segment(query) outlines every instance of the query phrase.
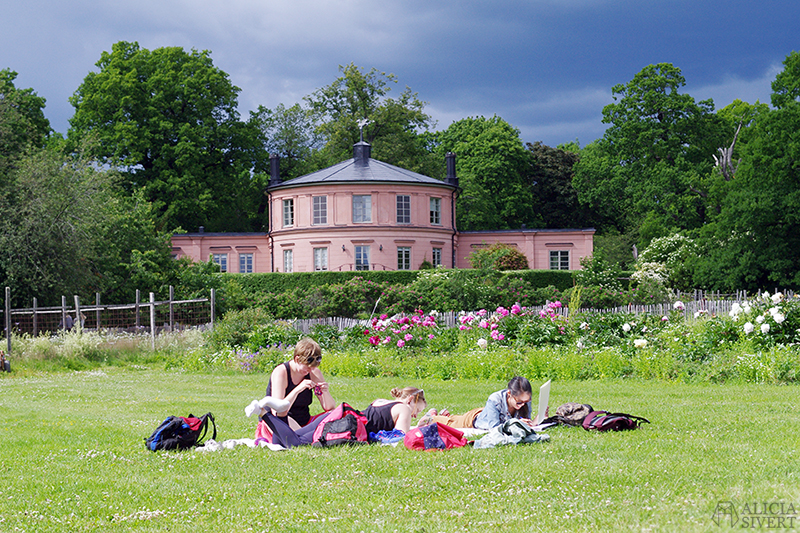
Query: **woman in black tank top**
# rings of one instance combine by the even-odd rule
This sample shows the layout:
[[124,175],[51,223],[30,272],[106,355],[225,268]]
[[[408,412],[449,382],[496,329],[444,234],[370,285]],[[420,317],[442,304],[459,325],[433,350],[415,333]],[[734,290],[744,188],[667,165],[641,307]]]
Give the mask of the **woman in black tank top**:
[[366,431],[376,433],[381,430],[388,431],[395,429],[408,433],[411,423],[411,418],[415,417],[425,409],[426,403],[423,390],[413,387],[406,387],[402,389],[396,388],[392,389],[391,394],[396,400],[392,401],[383,399],[374,400],[363,412],[367,420]]
[[334,408],[335,404],[323,375],[319,368],[322,358],[321,347],[312,339],[306,338],[299,341],[295,346],[292,360],[279,365],[273,370],[266,391],[267,396],[280,400],[285,399],[288,403],[288,409],[273,413],[291,426],[297,428],[307,425],[313,418],[310,413],[310,407],[316,394],[324,411],[328,411]]

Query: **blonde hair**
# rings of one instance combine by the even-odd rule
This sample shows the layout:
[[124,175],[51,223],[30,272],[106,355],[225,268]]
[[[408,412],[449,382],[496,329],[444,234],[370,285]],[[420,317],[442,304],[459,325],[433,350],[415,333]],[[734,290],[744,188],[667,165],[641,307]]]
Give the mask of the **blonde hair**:
[[408,397],[412,397],[417,402],[422,402],[427,405],[424,395],[424,390],[414,387],[406,387],[401,389],[399,388],[392,388],[391,393],[392,397],[402,400]]
[[321,348],[317,342],[310,338],[302,338],[295,346],[293,356],[294,359],[297,363],[306,365],[312,367],[316,367],[320,365],[322,358],[322,353]]

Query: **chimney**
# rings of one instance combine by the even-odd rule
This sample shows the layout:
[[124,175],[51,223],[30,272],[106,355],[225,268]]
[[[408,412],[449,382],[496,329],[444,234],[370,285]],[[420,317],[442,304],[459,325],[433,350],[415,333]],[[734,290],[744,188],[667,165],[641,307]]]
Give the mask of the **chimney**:
[[280,157],[276,154],[270,154],[270,178],[268,186],[273,187],[281,184],[279,163]]
[[357,166],[368,166],[368,161],[371,156],[371,145],[365,142],[361,141],[354,145],[353,149],[355,164]]
[[446,155],[446,177],[445,182],[458,188],[458,178],[456,175],[456,155],[452,152],[448,152]]

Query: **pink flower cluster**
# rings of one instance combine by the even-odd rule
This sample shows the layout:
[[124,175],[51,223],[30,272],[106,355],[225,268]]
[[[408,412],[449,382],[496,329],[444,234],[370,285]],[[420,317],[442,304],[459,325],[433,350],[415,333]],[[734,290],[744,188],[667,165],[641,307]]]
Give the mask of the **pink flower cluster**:
[[414,315],[390,319],[385,314],[373,319],[368,329],[363,332],[368,335],[370,344],[377,346],[382,344],[387,345],[393,342],[400,348],[405,347],[407,343],[414,340],[416,335],[420,338],[427,335],[429,339],[436,338],[434,334],[419,330],[423,328],[433,328],[437,326],[434,313],[427,314],[418,309]]

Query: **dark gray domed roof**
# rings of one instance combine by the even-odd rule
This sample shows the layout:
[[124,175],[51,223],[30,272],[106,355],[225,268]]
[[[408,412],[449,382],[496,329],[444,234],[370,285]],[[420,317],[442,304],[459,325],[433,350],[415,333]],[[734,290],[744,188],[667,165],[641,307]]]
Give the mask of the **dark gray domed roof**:
[[370,157],[371,145],[360,141],[354,147],[354,157],[350,159],[318,171],[274,185],[270,184],[269,189],[274,190],[291,187],[329,183],[353,183],[357,182],[388,183],[412,183],[450,187],[455,188],[453,184],[433,178],[373,159]]

